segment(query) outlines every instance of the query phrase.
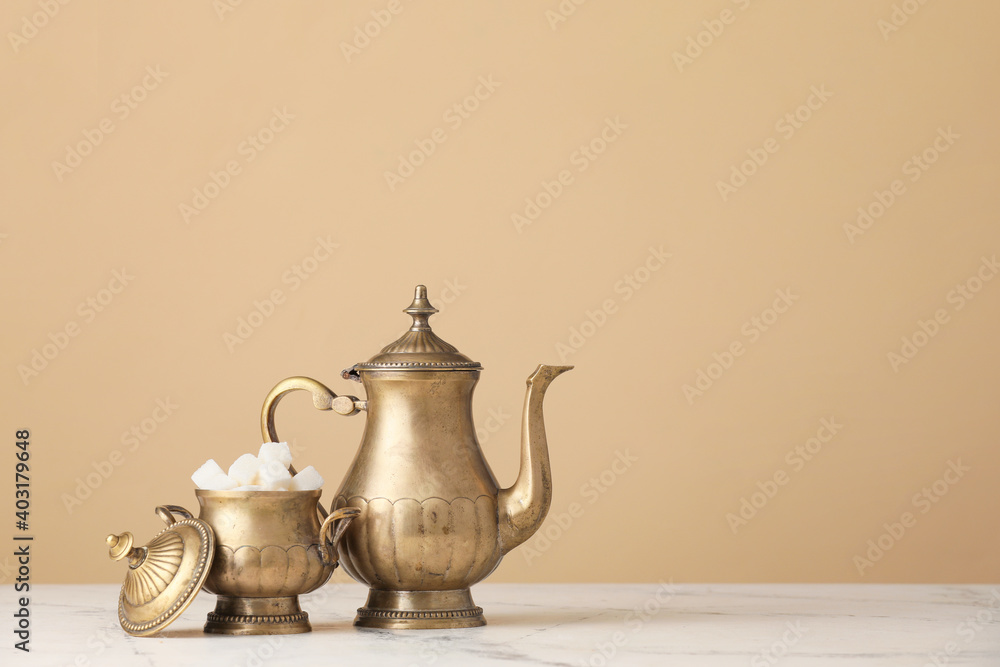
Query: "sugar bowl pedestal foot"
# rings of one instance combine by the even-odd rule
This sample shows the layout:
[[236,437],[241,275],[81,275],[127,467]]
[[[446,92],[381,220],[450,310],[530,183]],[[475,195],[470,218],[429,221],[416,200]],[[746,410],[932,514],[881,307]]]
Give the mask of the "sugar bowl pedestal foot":
[[466,588],[461,590],[439,591],[392,591],[371,589],[365,606],[359,609],[354,625],[363,628],[392,629],[441,629],[478,627],[486,624],[482,609],[473,602],[470,590]]
[[312,631],[307,612],[301,609],[297,596],[256,598],[218,595],[215,610],[209,613],[204,629],[205,633],[232,635],[261,635],[306,633]]

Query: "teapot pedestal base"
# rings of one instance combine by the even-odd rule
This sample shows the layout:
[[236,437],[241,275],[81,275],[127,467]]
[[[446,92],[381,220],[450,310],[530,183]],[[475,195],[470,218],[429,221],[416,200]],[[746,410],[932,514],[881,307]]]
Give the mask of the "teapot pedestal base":
[[308,614],[301,609],[297,596],[285,597],[266,597],[256,598],[218,595],[215,610],[209,613],[204,629],[205,633],[232,635],[262,635],[293,634],[311,632],[312,628],[308,620]]
[[365,606],[359,609],[353,625],[364,628],[393,629],[437,629],[479,627],[486,624],[482,609],[474,604],[470,590],[466,588],[461,590],[439,591],[391,591],[371,589]]

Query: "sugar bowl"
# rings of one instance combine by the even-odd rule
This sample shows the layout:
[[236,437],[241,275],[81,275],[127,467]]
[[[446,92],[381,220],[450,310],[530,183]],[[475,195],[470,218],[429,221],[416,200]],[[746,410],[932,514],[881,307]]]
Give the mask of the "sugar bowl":
[[327,514],[319,503],[321,490],[234,490],[220,491],[199,489],[195,492],[201,509],[198,519],[181,506],[165,505],[155,509],[167,526],[145,546],[134,547],[132,533],[108,536],[109,556],[116,560],[127,558],[130,566],[119,599],[118,616],[123,628],[132,635],[154,635],[181,614],[202,588],[218,596],[215,610],[209,613],[204,629],[206,633],[237,635],[288,634],[312,631],[307,614],[299,605],[298,596],[316,589],[327,583],[338,563],[337,544],[350,522],[360,511],[355,508],[342,508]]

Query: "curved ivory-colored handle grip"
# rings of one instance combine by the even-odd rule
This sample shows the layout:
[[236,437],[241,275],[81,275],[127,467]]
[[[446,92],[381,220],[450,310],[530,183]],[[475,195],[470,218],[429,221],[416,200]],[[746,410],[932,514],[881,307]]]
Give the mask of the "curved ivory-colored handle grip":
[[262,436],[266,442],[279,442],[274,423],[275,410],[279,401],[288,393],[298,390],[306,390],[312,394],[314,406],[320,410],[333,410],[339,414],[346,416],[351,416],[366,408],[366,401],[361,400],[354,396],[337,395],[322,383],[309,377],[297,376],[287,378],[278,383],[269,393],[262,407],[261,420]]
[[188,519],[193,518],[193,514],[181,506],[171,505],[162,505],[155,508],[155,513],[169,526],[173,525],[176,521],[173,516],[174,513]]
[[[337,552],[337,544],[351,521],[360,514],[361,509],[353,507],[344,507],[331,512],[322,523],[319,538],[319,551],[322,563],[327,566],[336,565],[338,561]],[[332,529],[333,535],[329,535]]]

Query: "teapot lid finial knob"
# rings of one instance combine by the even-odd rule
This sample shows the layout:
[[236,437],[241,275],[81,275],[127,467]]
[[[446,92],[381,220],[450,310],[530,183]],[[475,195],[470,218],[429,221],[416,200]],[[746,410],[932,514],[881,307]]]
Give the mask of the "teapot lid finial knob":
[[427,288],[423,285],[417,285],[415,289],[414,299],[410,306],[403,311],[408,314],[413,318],[413,322],[410,331],[430,331],[431,328],[428,322],[429,317],[439,311],[431,305],[427,297]]

